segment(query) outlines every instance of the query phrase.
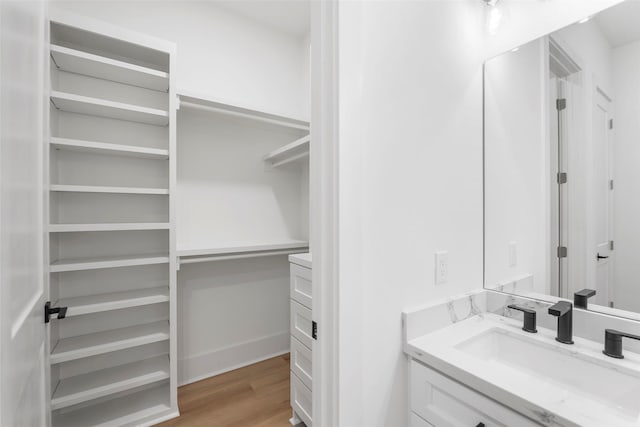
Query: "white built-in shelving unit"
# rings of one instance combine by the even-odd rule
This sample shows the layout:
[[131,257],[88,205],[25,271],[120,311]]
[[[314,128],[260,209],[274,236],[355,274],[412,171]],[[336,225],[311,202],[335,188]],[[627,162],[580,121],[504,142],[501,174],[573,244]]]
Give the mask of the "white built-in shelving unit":
[[51,306],[68,308],[64,319],[53,318],[50,323],[51,402],[53,426],[115,426],[149,424],[177,415],[176,278],[177,269],[174,197],[175,190],[176,98],[174,84],[175,44],[85,18],[54,12],[51,17],[50,138],[47,165],[50,194],[47,205],[49,280]]

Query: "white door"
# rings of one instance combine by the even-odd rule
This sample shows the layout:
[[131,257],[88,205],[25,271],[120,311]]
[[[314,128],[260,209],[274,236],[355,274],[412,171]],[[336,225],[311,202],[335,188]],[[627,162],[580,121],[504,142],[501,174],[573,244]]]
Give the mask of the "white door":
[[43,309],[47,293],[44,279],[43,216],[44,191],[43,187],[44,103],[44,75],[46,31],[46,3],[38,1],[1,1],[0,2],[0,331],[0,426],[20,427],[49,426],[46,329],[43,319]]
[[593,208],[595,246],[592,253],[595,270],[595,280],[596,294],[594,302],[603,305],[607,305],[611,299],[610,291],[611,287],[612,257],[613,253],[610,248],[611,232],[612,188],[611,183],[612,175],[611,140],[610,136],[611,102],[601,90],[596,90],[593,122],[593,147],[594,151],[593,178],[594,191]]

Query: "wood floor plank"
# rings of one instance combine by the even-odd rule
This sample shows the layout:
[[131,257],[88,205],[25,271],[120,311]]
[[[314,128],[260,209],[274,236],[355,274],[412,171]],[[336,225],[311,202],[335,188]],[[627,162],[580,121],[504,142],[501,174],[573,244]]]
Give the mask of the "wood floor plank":
[[246,426],[265,427],[285,427],[290,426],[288,421],[291,416],[290,397],[290,357],[287,353],[255,364],[183,386],[178,389],[178,398],[181,416],[157,425],[159,427],[242,427]]

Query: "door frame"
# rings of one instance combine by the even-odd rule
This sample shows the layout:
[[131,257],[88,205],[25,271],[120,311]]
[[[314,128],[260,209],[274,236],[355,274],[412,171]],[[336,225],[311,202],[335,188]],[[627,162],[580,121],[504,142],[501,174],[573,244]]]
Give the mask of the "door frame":
[[338,62],[338,0],[327,0],[320,2],[311,2],[311,56],[311,80],[310,209],[310,246],[313,257],[312,280],[313,285],[312,316],[318,327],[318,339],[313,341],[312,355],[313,383],[312,405],[313,421],[316,426],[339,426],[339,316],[338,245],[339,241],[338,226],[338,133],[339,127],[338,112]]

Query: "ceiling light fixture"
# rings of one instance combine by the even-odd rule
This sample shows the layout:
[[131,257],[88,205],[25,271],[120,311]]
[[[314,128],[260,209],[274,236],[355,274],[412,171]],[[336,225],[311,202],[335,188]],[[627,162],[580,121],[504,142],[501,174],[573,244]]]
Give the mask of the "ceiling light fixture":
[[577,22],[580,24],[582,24],[588,22],[591,18],[591,16],[589,16]]
[[498,29],[500,26],[503,19],[503,15],[502,11],[498,6],[499,0],[483,0],[487,6],[488,10],[485,10],[485,23],[487,31],[492,35],[496,34]]

